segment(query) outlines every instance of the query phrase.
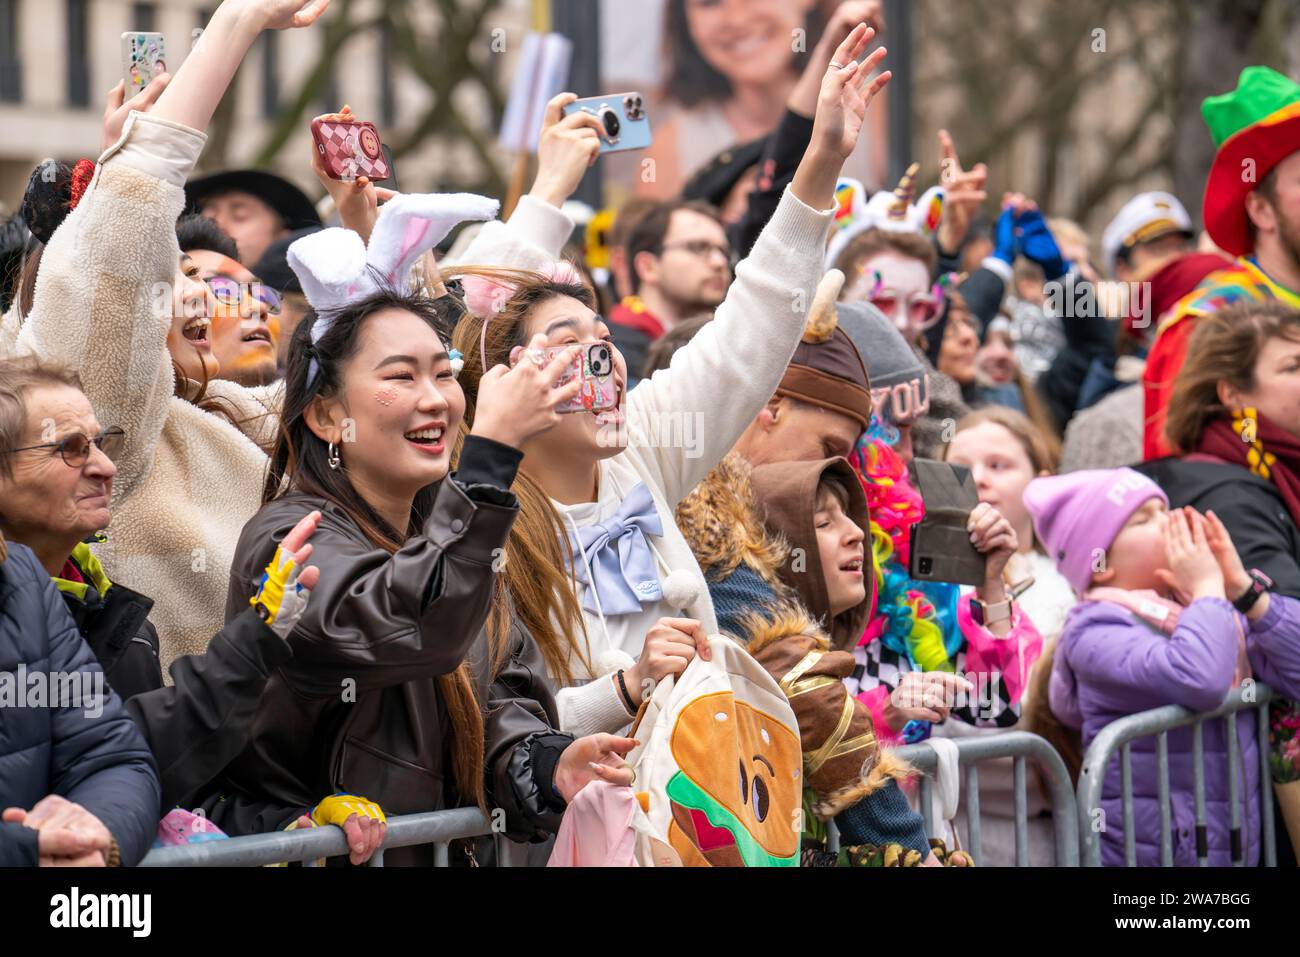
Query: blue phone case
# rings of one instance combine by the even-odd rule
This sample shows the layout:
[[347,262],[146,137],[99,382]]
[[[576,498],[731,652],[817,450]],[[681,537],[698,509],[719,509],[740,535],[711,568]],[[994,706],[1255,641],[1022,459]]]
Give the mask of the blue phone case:
[[610,139],[602,138],[600,144],[600,152],[605,153],[648,148],[652,142],[652,132],[641,94],[633,91],[592,97],[576,100],[565,108],[565,116],[581,109],[601,118],[607,132],[611,134]]

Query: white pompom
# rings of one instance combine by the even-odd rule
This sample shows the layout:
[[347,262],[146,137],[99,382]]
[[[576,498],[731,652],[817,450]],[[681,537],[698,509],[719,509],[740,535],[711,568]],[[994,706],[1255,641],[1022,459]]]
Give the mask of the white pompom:
[[617,648],[608,648],[600,651],[595,654],[592,661],[592,666],[597,677],[614,672],[621,669],[626,670],[634,666],[635,662],[631,655]]
[[687,570],[675,569],[664,578],[661,585],[665,601],[675,609],[684,610],[695,604],[699,600],[703,583],[698,574]]

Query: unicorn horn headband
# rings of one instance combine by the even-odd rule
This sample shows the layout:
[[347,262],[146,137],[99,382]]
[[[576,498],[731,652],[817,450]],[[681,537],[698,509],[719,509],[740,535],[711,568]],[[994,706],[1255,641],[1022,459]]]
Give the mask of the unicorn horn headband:
[[[384,290],[408,291],[412,266],[425,252],[437,246],[459,222],[494,220],[500,204],[495,200],[468,193],[449,194],[408,194],[395,197],[381,207],[368,245],[352,230],[337,227],[322,230],[293,242],[286,251],[289,264],[301,284],[303,293],[317,314],[309,332],[312,346],[316,345],[333,324],[335,314],[350,304]],[[320,367],[313,355],[307,379],[314,382]]]
[[906,219],[915,188],[915,178],[920,168],[919,163],[913,161],[908,168],[893,192],[894,199],[887,212],[887,216],[891,220],[900,222]]

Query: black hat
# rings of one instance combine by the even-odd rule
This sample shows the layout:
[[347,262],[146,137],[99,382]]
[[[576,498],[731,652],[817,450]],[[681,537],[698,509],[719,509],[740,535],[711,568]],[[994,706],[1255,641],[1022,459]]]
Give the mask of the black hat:
[[315,226],[300,229],[272,243],[251,270],[263,283],[282,293],[287,292],[302,294],[302,289],[297,276],[290,267],[287,258],[287,252],[290,245],[298,239],[319,231],[322,226]]
[[723,150],[702,167],[687,181],[682,191],[682,198],[688,200],[703,200],[714,206],[720,206],[745,172],[759,163],[768,138],[764,137]]
[[186,212],[199,212],[203,201],[212,196],[233,191],[245,192],[259,198],[279,214],[289,229],[294,230],[313,226],[320,227],[322,223],[313,203],[298,187],[283,177],[261,170],[230,170],[199,177],[185,183]]

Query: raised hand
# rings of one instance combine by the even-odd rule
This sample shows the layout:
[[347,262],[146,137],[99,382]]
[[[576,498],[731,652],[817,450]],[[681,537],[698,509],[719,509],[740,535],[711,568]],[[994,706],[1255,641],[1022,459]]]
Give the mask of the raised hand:
[[1179,595],[1193,601],[1203,597],[1225,598],[1224,576],[1218,561],[1206,540],[1205,519],[1192,509],[1177,509],[1168,513],[1164,529],[1166,552],[1169,568],[1158,570],[1158,576]]
[[281,542],[264,572],[257,592],[250,602],[263,620],[276,634],[285,640],[291,634],[307,605],[309,592],[319,580],[319,569],[314,566],[304,566],[312,551],[312,546],[308,541],[318,526],[321,516],[320,511],[312,511],[297,523]]
[[103,120],[101,143],[101,153],[117,141],[127,118],[132,111],[148,112],[171,80],[170,74],[163,73],[155,76],[146,87],[129,100],[125,100],[125,81],[120,81],[110,91],[107,96]]
[[847,0],[836,7],[806,63],[805,68],[787,100],[787,108],[801,116],[810,118],[815,114],[823,77],[836,49],[859,23],[864,23],[879,35],[884,29],[881,0]]
[[263,30],[307,27],[316,22],[328,7],[329,0],[225,0],[213,14],[206,28],[176,72],[173,82],[159,97],[151,113],[156,117],[200,131],[206,130],[218,103],[224,95],[245,55]]
[[317,20],[329,6],[330,0],[252,0],[242,4],[253,16],[261,18],[261,28],[277,30],[302,28],[309,26]]
[[564,385],[559,384],[578,353],[579,345],[569,346],[548,362],[545,351],[548,343],[544,334],[538,333],[527,347],[512,355],[513,369],[500,364],[488,370],[480,380],[475,418],[471,433],[517,448],[560,422],[560,414],[556,410],[560,404],[577,396],[583,382],[577,375]]
[[980,163],[968,171],[963,169],[952,138],[947,130],[940,130],[938,134],[941,153],[940,182],[946,192],[943,214],[938,233],[940,248],[949,254],[955,254],[964,242],[972,220],[988,196],[984,189],[988,174],[986,164]]
[[565,92],[551,99],[547,105],[538,146],[538,172],[529,194],[558,208],[575,192],[585,172],[599,157],[601,139],[605,136],[602,123],[595,115],[579,110],[565,117],[564,108],[576,100],[576,94]]
[[812,134],[809,145],[791,182],[791,192],[807,205],[815,209],[826,209],[833,205],[835,185],[844,162],[856,146],[869,103],[889,82],[891,74],[887,71],[870,80],[870,73],[884,58],[886,51],[882,46],[860,63],[856,62],[875,34],[866,24],[859,23],[836,49],[832,59],[826,63],[819,90]]
[[888,70],[871,80],[870,74],[886,55],[886,48],[880,47],[860,63],[856,62],[875,35],[875,31],[864,24],[858,24],[839,46],[822,80],[810,149],[822,149],[845,160],[855,149],[870,101],[888,84],[891,75]]

